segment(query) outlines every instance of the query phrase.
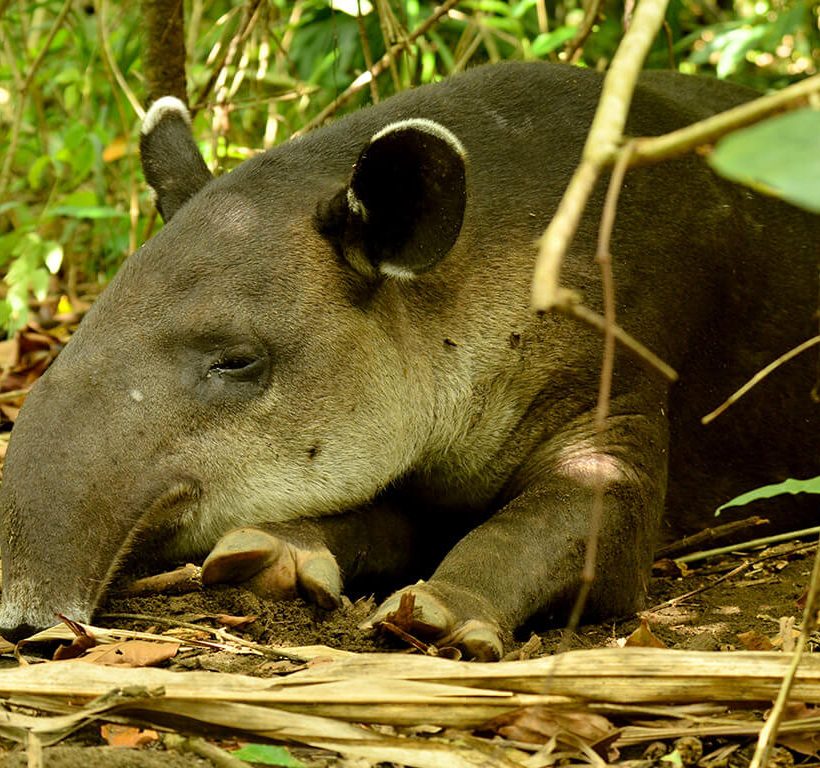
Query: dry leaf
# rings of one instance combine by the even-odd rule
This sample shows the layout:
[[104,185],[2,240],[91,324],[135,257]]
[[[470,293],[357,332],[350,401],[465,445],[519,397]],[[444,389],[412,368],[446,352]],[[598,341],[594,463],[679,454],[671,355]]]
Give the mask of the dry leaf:
[[745,650],[772,650],[774,646],[766,636],[755,630],[749,631],[737,634],[737,638]]
[[[779,733],[776,741],[781,745],[800,753],[812,757],[820,757],[820,733],[802,732],[804,733]],[[783,722],[792,721],[798,721],[802,719],[815,718],[820,714],[820,707],[815,706],[800,702],[791,702],[786,705],[783,717]]]
[[670,558],[663,558],[653,563],[652,568],[652,575],[659,577],[667,577],[676,578],[683,575],[685,566]]
[[19,358],[19,342],[17,338],[0,341],[0,368],[5,369],[13,367],[17,362]]
[[100,731],[102,737],[108,745],[117,748],[137,748],[157,742],[159,738],[157,731],[150,729],[143,730],[135,727],[106,723],[101,726]]
[[493,719],[482,730],[491,730],[511,740],[540,744],[554,738],[563,743],[577,746],[577,740],[593,745],[616,733],[616,728],[604,717],[590,712],[557,710],[542,706],[532,706]]
[[103,149],[102,158],[105,163],[110,163],[120,159],[128,153],[128,142],[126,137],[122,136],[117,136]]
[[109,666],[117,666],[138,667],[155,666],[175,656],[181,644],[173,642],[154,642],[142,640],[130,640],[106,645],[99,645],[91,649],[78,660]]
[[645,617],[641,617],[641,625],[627,637],[625,642],[625,646],[651,648],[667,648],[666,644],[655,636],[652,632]]
[[75,636],[71,644],[66,646],[62,645],[58,646],[53,656],[54,661],[78,658],[97,645],[97,640],[95,636],[82,625],[72,620],[61,614],[57,615]]
[[253,622],[258,618],[256,615],[240,616],[234,616],[226,614],[217,614],[214,618],[221,624],[227,627],[236,628],[243,627]]

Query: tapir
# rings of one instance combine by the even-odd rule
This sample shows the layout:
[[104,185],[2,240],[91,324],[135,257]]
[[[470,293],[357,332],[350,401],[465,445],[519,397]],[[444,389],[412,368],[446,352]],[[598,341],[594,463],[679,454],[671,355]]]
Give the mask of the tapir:
[[[205,557],[204,582],[241,582],[272,599],[301,598],[332,608],[352,583],[367,585],[384,599],[371,621],[394,615],[404,593],[413,594],[413,614],[396,617],[429,642],[454,646],[479,659],[497,659],[509,634],[537,616],[562,618],[580,582],[595,487],[605,489],[596,569],[586,615],[619,615],[640,606],[655,545],[664,532],[759,484],[819,474],[815,359],[805,354],[777,370],[715,423],[703,428],[699,419],[766,363],[817,333],[819,217],[719,179],[698,153],[627,171],[611,243],[617,323],[678,371],[674,385],[619,346],[605,428],[594,428],[603,347],[600,332],[565,314],[532,312],[529,299],[538,238],[552,217],[580,155],[601,89],[602,75],[563,64],[509,63],[476,67],[439,83],[410,89],[248,160],[214,179],[197,151],[184,105],[167,97],[154,103],[141,128],[141,162],[166,225],[126,261],[28,397],[11,436],[1,493],[3,592],[0,626],[6,639],[57,623],[57,614],[89,622],[125,557],[157,552],[169,560]],[[651,70],[640,78],[626,128],[630,136],[662,134],[748,100],[752,92],[714,80]],[[559,276],[591,310],[602,311],[601,279],[594,257],[606,179],[600,180]]]

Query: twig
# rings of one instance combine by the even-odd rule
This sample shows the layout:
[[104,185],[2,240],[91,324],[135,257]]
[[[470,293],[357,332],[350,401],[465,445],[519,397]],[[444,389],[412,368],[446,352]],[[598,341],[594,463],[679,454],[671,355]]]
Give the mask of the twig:
[[[640,342],[620,327],[616,325],[613,330],[616,340],[639,361],[656,370],[671,382],[677,381],[678,376],[675,370]],[[605,322],[602,316],[579,303],[577,295],[565,289],[558,289],[568,294],[568,301],[555,307],[558,311],[576,318],[602,332],[605,328]]]
[[214,86],[222,71],[227,65],[229,57],[235,56],[235,51],[242,46],[250,33],[258,17],[257,11],[261,0],[252,0],[240,24],[239,30],[235,33],[220,60],[214,67],[208,80],[202,87],[197,95],[190,104],[191,117],[194,117],[206,99],[208,94]]
[[743,563],[715,580],[690,591],[653,606],[640,612],[642,614],[646,614],[653,613],[665,608],[672,607],[695,596],[713,588],[748,569],[753,563],[750,561]]
[[315,117],[293,134],[293,137],[302,135],[320,125],[349,101],[354,95],[382,73],[388,67],[392,57],[425,33],[453,8],[457,5],[460,0],[446,0],[425,21],[421,23],[407,36],[406,40],[393,46],[370,68],[361,75],[341,94]]
[[768,523],[767,519],[756,516],[742,520],[735,521],[704,529],[655,550],[655,559],[674,558],[676,553],[689,551],[694,547],[700,546],[706,542],[721,538],[747,528]]
[[693,553],[676,558],[677,562],[690,563],[720,555],[752,548],[769,545],[792,540],[806,536],[820,534],[820,526],[817,526],[760,538],[718,548]]
[[621,139],[636,81],[642,64],[663,21],[668,0],[643,0],[638,4],[633,20],[618,48],[604,82],[600,100],[584,148],[581,163],[575,172],[554,216],[539,242],[539,249],[532,286],[532,304],[535,309],[545,311],[560,303],[562,297],[559,285],[559,274],[562,261],[599,174],[614,153]]
[[39,735],[30,730],[27,733],[26,747],[27,763],[28,768],[43,768],[44,764],[43,759],[43,746],[41,741]]
[[576,63],[582,52],[583,45],[591,33],[595,24],[599,17],[603,0],[594,0],[589,5],[585,13],[576,35],[567,43],[561,57],[565,61]]
[[798,667],[810,635],[817,625],[818,598],[820,598],[820,546],[818,546],[815,556],[808,593],[804,609],[800,636],[792,656],[791,663],[784,677],[775,703],[767,720],[759,734],[756,749],[748,768],[757,768],[768,765],[770,752],[775,743],[779,724],[782,719]]
[[201,575],[201,567],[188,562],[183,566],[172,571],[132,580],[125,588],[124,593],[130,595],[138,595],[156,593],[166,593],[171,592],[176,593],[196,591],[202,588]]
[[[601,269],[603,289],[604,317],[604,345],[598,399],[595,420],[595,432],[599,441],[603,440],[608,420],[615,352],[615,327],[616,321],[614,280],[612,271],[610,247],[618,200],[630,158],[632,143],[622,155],[611,176],[602,213],[596,257]],[[598,473],[595,479],[593,502],[589,518],[589,530],[587,538],[584,563],[581,575],[581,583],[559,648],[559,652],[567,649],[577,629],[595,577],[600,530],[603,517],[606,483],[603,473]]]
[[[144,120],[145,112],[139,100],[131,89],[117,64],[110,45],[105,20],[107,4],[106,0],[97,0],[96,5],[97,24],[101,42],[101,48],[104,62],[116,81],[140,121]],[[129,136],[129,131],[125,131],[125,135]]]
[[57,33],[62,26],[72,6],[72,0],[65,0],[54,23],[51,28],[45,41],[34,61],[28,67],[26,75],[19,89],[18,98],[12,122],[9,143],[0,175],[0,200],[4,197],[11,175],[11,170],[17,146],[29,89]]
[[183,628],[206,632],[214,636],[218,639],[225,639],[258,652],[264,656],[274,658],[282,658],[301,663],[306,663],[305,658],[281,648],[269,646],[249,641],[228,632],[223,628],[214,628],[172,618],[140,614],[122,613],[105,613],[100,615],[101,619],[112,620],[145,621],[150,623]]
[[724,403],[701,419],[702,424],[707,425],[716,418],[771,373],[779,367],[820,342],[820,334],[802,343],[779,357],[757,373],[727,399]]
[[637,165],[655,162],[682,154],[696,147],[711,143],[725,134],[760,120],[803,101],[813,94],[820,93],[820,75],[816,75],[789,86],[780,91],[757,99],[662,136],[642,138],[636,140],[637,145],[632,162]]
[[[361,0],[357,0],[357,11],[356,20],[358,33],[366,67],[368,71],[373,67],[372,53],[363,17],[361,11]],[[374,78],[370,80],[370,94],[372,103],[376,104],[380,101],[377,82]]]
[[13,402],[19,398],[27,395],[30,391],[32,385],[19,389],[0,393],[0,403]]

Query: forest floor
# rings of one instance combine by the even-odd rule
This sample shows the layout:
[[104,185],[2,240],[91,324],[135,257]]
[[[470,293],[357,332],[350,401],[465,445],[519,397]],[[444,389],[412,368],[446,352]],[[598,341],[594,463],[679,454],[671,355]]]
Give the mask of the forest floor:
[[[801,619],[801,598],[809,582],[813,555],[812,544],[790,542],[763,549],[731,553],[694,564],[683,573],[669,573],[669,562],[658,564],[666,574],[653,576],[645,612],[624,619],[583,626],[569,645],[573,648],[619,647],[625,644],[652,645],[719,653],[737,650],[779,649],[792,644]],[[408,653],[408,646],[397,638],[380,635],[358,628],[373,606],[372,598],[348,602],[339,610],[325,611],[298,602],[270,603],[239,587],[216,587],[174,595],[158,594],[130,598],[112,596],[101,610],[98,625],[162,633],[186,622],[214,626],[215,616],[252,617],[244,626],[232,627],[231,632],[255,643],[278,646],[302,646],[318,644],[354,652]],[[43,750],[45,768],[152,768],[156,766],[188,768],[213,765],[208,759],[169,748],[158,738],[146,738],[147,744],[126,741],[127,748],[110,747],[111,738],[98,723],[86,726],[61,743]],[[298,663],[210,650],[182,651],[164,665],[171,669],[237,673],[273,678],[301,668]],[[700,766],[742,768],[747,765],[755,742],[752,738],[713,738],[700,739]],[[361,768],[372,765],[393,765],[354,758],[349,760],[324,750],[301,746],[289,746],[291,765]],[[516,641],[508,658],[531,658],[554,653],[563,639],[563,629],[544,629]],[[673,739],[647,748],[647,744],[620,750],[618,762],[638,761],[634,765],[672,767],[677,764]],[[0,764],[13,768],[33,765],[24,745],[0,739]],[[777,764],[817,764],[817,756],[803,745],[802,751],[781,751]],[[205,734],[228,751],[244,741],[240,736]],[[12,656],[2,656],[1,669],[17,664]],[[707,757],[725,753],[732,756],[721,760]]]

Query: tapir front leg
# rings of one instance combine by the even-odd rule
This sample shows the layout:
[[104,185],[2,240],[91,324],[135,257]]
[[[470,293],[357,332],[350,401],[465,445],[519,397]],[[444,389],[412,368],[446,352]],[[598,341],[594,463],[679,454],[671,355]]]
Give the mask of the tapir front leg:
[[570,429],[548,442],[519,478],[519,492],[492,518],[466,535],[451,550],[428,581],[402,589],[382,604],[372,619],[374,625],[396,611],[403,593],[413,592],[416,614],[403,628],[438,644],[460,647],[471,657],[489,661],[501,657],[503,638],[536,613],[564,613],[578,592],[588,538],[596,483],[604,483],[604,500],[595,577],[587,604],[587,614],[617,615],[634,610],[643,598],[657,530],[663,506],[666,472],[666,425],[660,417],[652,425],[645,416],[614,416],[607,431],[605,448],[594,448],[599,438]]
[[383,594],[405,582],[412,570],[426,561],[432,567],[446,551],[453,539],[423,535],[424,528],[414,511],[388,501],[376,501],[364,507],[330,516],[291,522],[265,524],[238,528],[228,532],[218,541],[203,565],[204,584],[227,583],[242,583],[261,597],[276,600],[300,598],[324,608],[338,607],[343,589],[355,589],[358,582],[380,588]]

